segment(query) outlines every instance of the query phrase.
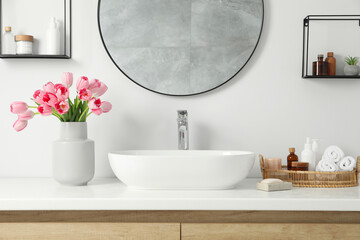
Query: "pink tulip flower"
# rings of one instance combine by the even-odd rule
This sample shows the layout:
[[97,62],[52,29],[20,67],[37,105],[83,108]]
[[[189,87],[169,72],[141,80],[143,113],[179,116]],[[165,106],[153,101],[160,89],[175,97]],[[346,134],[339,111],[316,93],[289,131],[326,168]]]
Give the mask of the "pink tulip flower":
[[39,105],[37,108],[38,112],[43,116],[47,116],[52,115],[53,111],[53,108],[50,106],[46,104],[41,104],[43,105]]
[[28,105],[24,102],[18,101],[13,102],[10,106],[10,109],[12,113],[16,114],[20,114],[26,112],[24,111],[28,110]]
[[13,128],[18,132],[22,130],[27,126],[28,122],[29,121],[23,120],[18,120],[20,119],[16,120],[14,124],[13,123]]
[[55,94],[54,84],[51,82],[46,83],[43,87],[43,89],[45,92]]
[[76,86],[77,90],[79,91],[84,88],[88,89],[89,85],[89,82],[87,77],[83,76],[81,76],[78,80]]
[[95,97],[99,97],[101,96],[107,91],[108,87],[102,82],[100,82],[100,87],[92,89],[93,94]]
[[88,103],[88,107],[91,109],[96,109],[101,107],[101,100],[98,98],[93,98],[91,99],[90,99]]
[[58,101],[57,96],[55,94],[49,93],[48,92],[42,95],[42,102],[52,107],[56,106],[55,105]]
[[101,108],[103,113],[107,113],[108,112],[112,109],[112,105],[111,103],[107,101],[103,101],[101,104]]
[[30,110],[25,111],[24,113],[18,114],[18,120],[21,120],[26,121],[32,119],[34,116],[34,112]]
[[97,79],[93,79],[89,81],[89,88],[87,89],[92,90],[96,88],[100,88],[101,84],[101,82]]
[[92,92],[89,90],[85,88],[84,88],[80,90],[79,93],[79,98],[84,101],[90,100],[92,97]]
[[68,102],[64,101],[59,101],[59,102],[55,104],[55,108],[58,113],[61,114],[61,115],[66,113],[66,111],[67,113],[69,109],[69,105]]
[[35,102],[39,104],[43,104],[42,98],[45,93],[43,90],[36,90],[33,95],[33,98]]
[[62,76],[62,81],[63,85],[67,87],[68,88],[70,88],[72,86],[73,82],[73,74],[70,72],[64,72]]
[[102,114],[103,112],[101,108],[97,109],[92,109],[92,112],[97,115],[98,115],[98,116]]
[[57,97],[60,101],[62,101],[66,100],[69,96],[69,89],[62,84],[56,84],[54,88],[55,89],[55,93]]
[[101,115],[103,111],[102,111],[101,107],[102,103],[100,99],[98,98],[91,98],[93,99],[89,100],[88,104],[89,110],[90,108],[92,112],[97,115]]

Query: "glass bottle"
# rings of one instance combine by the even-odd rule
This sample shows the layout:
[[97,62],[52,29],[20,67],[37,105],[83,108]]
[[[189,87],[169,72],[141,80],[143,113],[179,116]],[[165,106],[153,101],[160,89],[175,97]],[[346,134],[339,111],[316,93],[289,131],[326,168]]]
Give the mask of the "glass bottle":
[[291,167],[292,169],[290,170],[295,171],[308,171],[309,169],[309,163],[307,162],[294,162],[296,161],[292,162],[292,167]]
[[317,61],[313,61],[312,66],[312,74],[313,76],[317,76],[318,75],[317,72]]
[[15,54],[16,47],[14,39],[14,36],[11,31],[11,27],[10,26],[6,26],[5,29],[5,31],[3,35],[3,45],[2,54]]
[[337,75],[336,74],[336,59],[334,58],[334,54],[333,52],[329,52],[327,53],[327,57],[324,61],[328,63],[328,75],[333,76]]
[[313,75],[316,76],[323,76],[328,75],[328,64],[325,60],[324,62],[324,55],[322,54],[318,54],[318,60],[317,62],[313,62]]
[[295,148],[289,148],[289,150],[290,154],[287,157],[287,168],[288,170],[292,170],[292,162],[296,162],[298,161],[298,157],[295,153]]

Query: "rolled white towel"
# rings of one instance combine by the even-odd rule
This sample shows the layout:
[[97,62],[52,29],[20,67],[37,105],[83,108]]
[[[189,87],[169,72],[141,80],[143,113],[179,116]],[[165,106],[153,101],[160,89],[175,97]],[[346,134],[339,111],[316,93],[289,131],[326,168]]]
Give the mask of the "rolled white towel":
[[341,171],[352,171],[356,166],[356,161],[353,157],[349,156],[344,157],[342,160],[341,159],[338,163],[338,165]]
[[332,160],[328,159],[321,159],[316,167],[316,171],[321,171],[334,172],[339,170],[339,168],[336,163]]
[[327,159],[332,160],[336,163],[337,163],[342,159],[343,159],[345,155],[343,151],[337,146],[333,145],[328,147],[327,147],[324,152],[322,159]]

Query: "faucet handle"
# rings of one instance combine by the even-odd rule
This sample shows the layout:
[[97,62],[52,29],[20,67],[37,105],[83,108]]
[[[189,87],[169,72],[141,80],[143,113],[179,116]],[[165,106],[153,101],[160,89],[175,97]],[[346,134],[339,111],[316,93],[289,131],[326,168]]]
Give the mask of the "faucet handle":
[[179,110],[177,111],[178,115],[178,118],[187,118],[188,115],[187,110]]

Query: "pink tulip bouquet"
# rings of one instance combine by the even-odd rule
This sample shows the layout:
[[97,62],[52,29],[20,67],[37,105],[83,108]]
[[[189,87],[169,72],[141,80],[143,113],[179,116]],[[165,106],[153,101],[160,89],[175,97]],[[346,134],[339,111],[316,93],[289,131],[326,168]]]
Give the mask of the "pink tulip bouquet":
[[[36,115],[48,116],[53,115],[61,121],[64,122],[86,122],[87,117],[93,113],[97,115],[109,112],[112,107],[111,103],[106,101],[101,101],[99,97],[103,95],[108,89],[106,85],[97,79],[88,80],[86,76],[81,76],[76,83],[77,92],[76,97],[72,102],[69,96],[69,89],[73,83],[73,74],[68,72],[62,74],[62,84],[56,84],[49,82],[43,86],[43,88],[35,91],[32,99],[37,106],[29,106],[24,102],[17,101],[12,103],[10,107],[11,112],[18,115],[18,118],[12,127],[17,131],[22,131],[27,125],[29,120],[33,118]],[[33,112],[30,108],[37,109],[37,112]]]

